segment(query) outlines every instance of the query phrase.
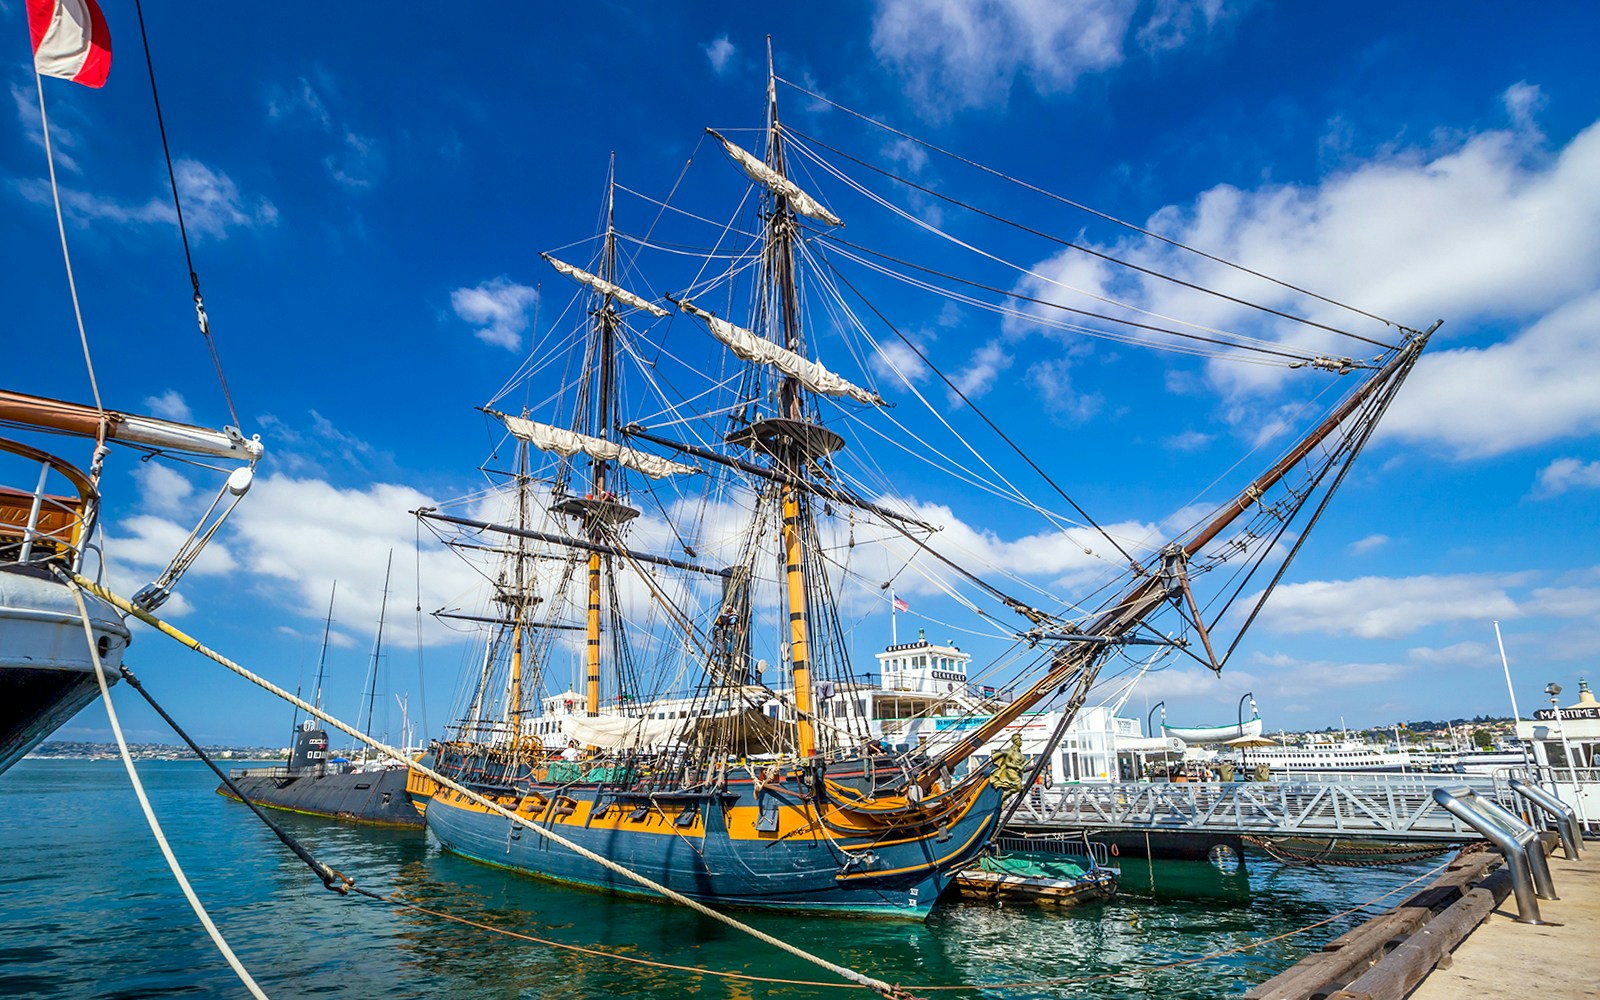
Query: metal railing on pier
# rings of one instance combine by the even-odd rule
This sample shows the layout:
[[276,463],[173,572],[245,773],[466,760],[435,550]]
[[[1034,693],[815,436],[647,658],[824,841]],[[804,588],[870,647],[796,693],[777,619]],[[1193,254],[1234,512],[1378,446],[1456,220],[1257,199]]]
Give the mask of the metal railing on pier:
[[1220,834],[1357,838],[1442,843],[1479,839],[1479,833],[1435,802],[1432,791],[1443,784],[1470,788],[1489,800],[1510,799],[1510,791],[1494,778],[1456,775],[1373,775],[1342,775],[1331,781],[1224,782],[1073,784],[1033,791],[1010,821],[1014,828],[1068,830],[1140,830]]

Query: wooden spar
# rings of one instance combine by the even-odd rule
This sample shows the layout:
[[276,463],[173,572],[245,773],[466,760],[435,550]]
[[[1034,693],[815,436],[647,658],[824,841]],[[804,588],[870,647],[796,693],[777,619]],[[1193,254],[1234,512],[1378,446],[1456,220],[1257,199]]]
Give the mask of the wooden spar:
[[[159,449],[255,461],[264,453],[258,439],[245,440],[235,429],[232,433],[143,416],[107,410],[104,414],[105,435],[107,439]],[[102,412],[90,406],[4,390],[0,390],[0,420],[96,439],[101,438]]]
[[[587,567],[586,668],[586,713],[591,717],[599,715],[601,695],[601,586],[603,553],[598,549],[591,549]],[[603,297],[597,316],[599,369],[596,408],[591,421],[592,430],[603,437],[611,428],[612,391],[615,311],[612,306],[612,293],[608,290]],[[613,152],[608,188],[606,232],[603,251],[602,278],[615,285],[614,192],[615,165]],[[607,497],[607,461],[593,457],[590,464],[591,496],[601,499]],[[589,542],[597,544],[603,541],[601,521],[594,519],[588,522]]]
[[442,514],[430,508],[420,508],[409,512],[417,517],[467,527],[579,549],[626,557],[631,560],[686,570],[712,576],[725,577],[730,571],[726,569],[718,569],[603,543],[594,543],[568,536]]
[[520,621],[513,627],[510,673],[510,688],[506,711],[506,722],[514,745],[521,734],[522,641],[522,627]]
[[[808,587],[804,540],[804,513],[798,488],[785,484],[780,487],[782,506],[791,675],[796,714],[796,746],[802,761],[816,754],[809,655]],[[794,282],[792,235],[795,230],[795,215],[785,195],[774,191],[774,209],[768,222],[767,261],[769,287],[777,292],[784,347],[799,354],[802,349]],[[768,163],[780,176],[785,173],[775,88],[769,63],[769,136]],[[798,379],[786,374],[779,388],[780,409],[789,420],[804,422],[803,398]],[[786,478],[801,479],[805,461],[803,449],[796,443],[783,447],[777,459]]]
[[795,705],[797,720],[797,753],[803,759],[813,756],[816,749],[814,729],[811,722],[812,712],[811,685],[809,679],[809,647],[806,615],[804,558],[799,521],[800,517],[798,495],[793,488],[785,487],[783,491],[783,535],[785,552],[788,602],[790,609],[790,643]]
[[598,716],[600,708],[600,661],[601,557],[600,552],[591,552],[588,561],[587,613],[586,618],[586,698],[585,705],[587,716]]
[[[1192,557],[1285,476],[1300,461],[1384,386],[1399,386],[1437,326],[1438,322],[1403,346],[1389,362],[1336,407],[1322,423],[1242,491],[1182,547],[1185,560]],[[923,771],[959,763],[995,737],[1025,712],[1054,694],[1057,689],[1091,664],[1101,645],[1073,643],[1053,654],[1051,668],[1037,681],[949,749],[925,764]],[[1133,630],[1142,620],[1168,599],[1163,575],[1153,572],[1136,583],[1083,631],[1091,635],[1117,637]],[[1079,678],[1078,689],[1084,690],[1083,678]]]

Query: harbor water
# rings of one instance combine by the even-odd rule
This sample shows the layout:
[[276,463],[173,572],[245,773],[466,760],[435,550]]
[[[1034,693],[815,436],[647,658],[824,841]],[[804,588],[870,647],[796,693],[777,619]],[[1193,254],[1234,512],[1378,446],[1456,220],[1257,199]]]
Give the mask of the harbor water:
[[[197,761],[149,761],[138,768],[173,848],[213,920],[270,997],[390,998],[840,997],[872,995],[815,967],[708,919],[670,905],[569,890],[444,854],[423,835],[274,813],[316,856],[374,892],[400,897],[417,909],[332,893],[243,806],[214,794],[215,777]],[[1110,903],[1058,910],[945,902],[925,924],[740,914],[744,920],[816,954],[929,997],[1208,998],[1243,993],[1365,917],[1340,914],[1427,873],[1444,860],[1378,870],[1286,867],[1251,854],[1244,867],[1123,858],[1123,892]],[[0,996],[54,998],[230,997],[247,995],[186,904],[149,832],[120,761],[35,759],[21,762],[0,779],[0,830],[7,862],[0,876]],[[1377,904],[1377,911],[1396,904],[1403,892]],[[1306,933],[1268,940],[1327,920]]]

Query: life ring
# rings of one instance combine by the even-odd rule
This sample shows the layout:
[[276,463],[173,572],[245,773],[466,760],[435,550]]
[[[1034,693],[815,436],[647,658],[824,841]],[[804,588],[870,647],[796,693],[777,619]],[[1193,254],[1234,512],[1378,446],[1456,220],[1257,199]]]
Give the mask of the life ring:
[[1120,857],[1120,849],[1117,843],[1112,843],[1109,848],[1109,854],[1114,857]]

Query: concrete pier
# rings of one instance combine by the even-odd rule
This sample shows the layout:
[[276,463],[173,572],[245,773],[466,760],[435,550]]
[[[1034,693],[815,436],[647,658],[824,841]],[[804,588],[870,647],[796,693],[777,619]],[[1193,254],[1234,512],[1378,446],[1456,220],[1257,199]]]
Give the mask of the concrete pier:
[[1600,996],[1600,979],[1593,962],[1600,936],[1600,843],[1591,840],[1583,846],[1583,860],[1574,862],[1557,853],[1548,858],[1559,900],[1540,900],[1540,912],[1547,925],[1535,926],[1515,923],[1515,905],[1509,898],[1454,950],[1448,967],[1437,967],[1411,995],[1409,1000],[1458,1000],[1467,996],[1477,1000],[1572,1000]]

